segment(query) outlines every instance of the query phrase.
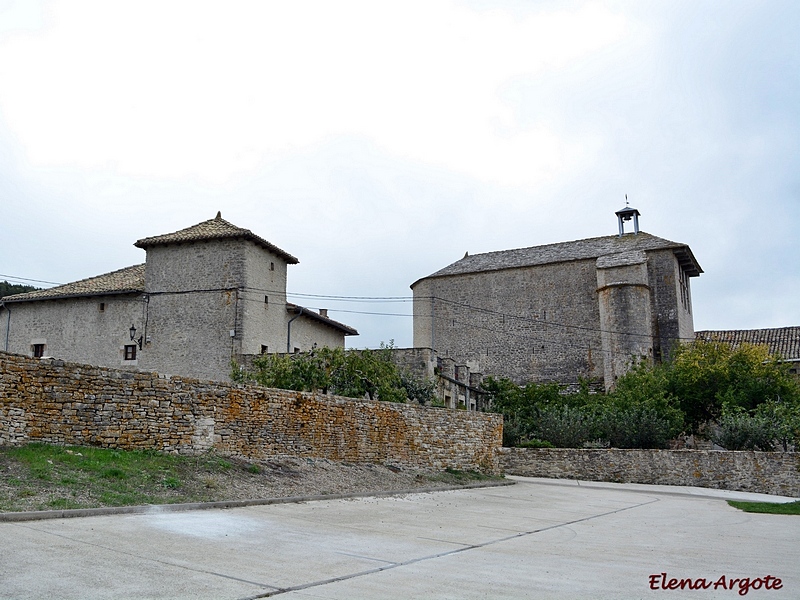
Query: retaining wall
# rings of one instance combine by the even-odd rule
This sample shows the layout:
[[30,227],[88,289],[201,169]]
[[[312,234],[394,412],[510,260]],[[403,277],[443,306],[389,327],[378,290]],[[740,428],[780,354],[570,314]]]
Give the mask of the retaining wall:
[[576,479],[580,480],[704,487],[800,497],[800,453],[694,450],[581,449],[543,449],[503,448],[501,463],[506,474],[535,477]]
[[389,464],[418,468],[476,470],[498,474],[503,419],[498,415],[441,409],[237,385],[75,364],[53,359],[35,359],[0,352],[0,445],[19,445],[32,441],[60,444],[89,445],[129,449],[152,449],[183,454],[198,454],[213,448],[220,453],[256,459],[282,455]]

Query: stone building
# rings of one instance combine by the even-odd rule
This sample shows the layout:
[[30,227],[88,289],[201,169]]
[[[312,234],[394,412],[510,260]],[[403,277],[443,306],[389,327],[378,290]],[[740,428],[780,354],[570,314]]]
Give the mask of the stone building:
[[324,309],[318,312],[286,302],[287,266],[299,263],[295,257],[249,231],[225,221],[218,212],[216,218],[173,233],[138,240],[134,245],[146,251],[145,263],[62,286],[5,297],[0,304],[0,347],[9,352],[32,356],[48,356],[100,366],[120,367],[215,380],[229,380],[232,359],[243,362],[253,355],[269,352],[307,351],[316,346],[343,347],[345,336],[357,335],[357,331],[328,317]]
[[[616,213],[619,221],[619,235],[473,255],[464,258],[412,284],[414,300],[413,346],[432,349],[438,357],[448,357],[467,365],[472,372],[510,378],[520,384],[532,381],[574,383],[581,377],[613,387],[615,379],[641,358],[660,360],[678,341],[694,339],[689,279],[703,272],[688,246],[639,231],[637,209],[626,208]],[[624,223],[634,219],[634,232],[624,233]]]
[[485,392],[481,387],[483,377],[481,373],[472,372],[466,364],[459,364],[452,358],[438,356],[431,348],[392,348],[392,360],[401,370],[409,373],[421,379],[436,382],[435,393],[438,400],[445,408],[460,409],[471,411],[480,411],[486,409]]

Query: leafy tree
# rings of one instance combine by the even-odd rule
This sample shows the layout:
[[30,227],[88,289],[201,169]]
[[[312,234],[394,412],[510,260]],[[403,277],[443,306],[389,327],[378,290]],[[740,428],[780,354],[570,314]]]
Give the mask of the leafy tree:
[[329,393],[348,397],[377,399],[385,401],[402,402],[413,399],[421,403],[431,403],[435,396],[435,383],[421,380],[406,372],[401,371],[392,360],[391,343],[376,350],[346,350],[342,348],[319,348],[310,352],[293,354],[265,354],[255,358],[252,371],[245,371],[233,366],[233,381],[254,381],[263,386],[301,391]]
[[770,356],[766,347],[743,344],[735,349],[724,343],[713,341],[697,341],[677,348],[671,361],[665,364],[666,392],[678,400],[678,404],[685,415],[687,424],[693,432],[699,431],[705,424],[720,419],[725,406],[751,411],[767,401],[784,401],[795,405],[800,399],[800,387],[788,372],[788,367],[780,361],[780,357]]
[[11,295],[33,291],[40,289],[33,286],[17,284],[11,284],[7,281],[2,281],[0,284],[0,298]]

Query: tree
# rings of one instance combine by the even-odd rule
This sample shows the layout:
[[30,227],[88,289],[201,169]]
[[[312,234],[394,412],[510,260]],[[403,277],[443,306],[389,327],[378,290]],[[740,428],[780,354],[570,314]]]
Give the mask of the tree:
[[679,406],[685,414],[687,425],[695,433],[707,423],[717,421],[722,415],[724,407],[739,408],[751,412],[766,401],[782,401],[794,404],[800,401],[800,387],[788,372],[788,368],[778,357],[770,355],[766,346],[743,344],[734,349],[722,342],[699,340],[693,343],[679,346],[675,351],[672,360],[665,364],[666,392],[677,399]]
[[329,393],[348,397],[377,399],[385,401],[402,402],[412,399],[422,403],[430,403],[434,396],[435,384],[415,377],[409,373],[400,370],[392,360],[392,343],[375,350],[360,350],[337,348],[319,348],[310,352],[293,354],[265,354],[255,358],[252,371],[241,370],[234,364],[233,377],[235,381],[254,381],[263,386],[301,391]]
[[18,284],[11,284],[7,281],[2,281],[0,284],[0,298],[7,296],[33,291],[40,289],[33,286],[24,285]]

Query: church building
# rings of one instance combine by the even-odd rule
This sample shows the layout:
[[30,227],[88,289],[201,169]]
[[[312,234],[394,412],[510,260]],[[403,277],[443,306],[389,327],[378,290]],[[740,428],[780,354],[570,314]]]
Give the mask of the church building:
[[[678,342],[694,340],[690,279],[703,272],[688,245],[657,237],[639,230],[639,210],[628,207],[616,212],[620,234],[526,248],[469,255],[412,284],[414,300],[413,340],[416,348],[431,348],[439,358],[447,357],[485,376],[507,377],[520,384],[536,382],[576,383],[581,378],[603,383],[607,389],[639,359],[662,360]],[[625,224],[633,220],[633,231],[625,233]]]

